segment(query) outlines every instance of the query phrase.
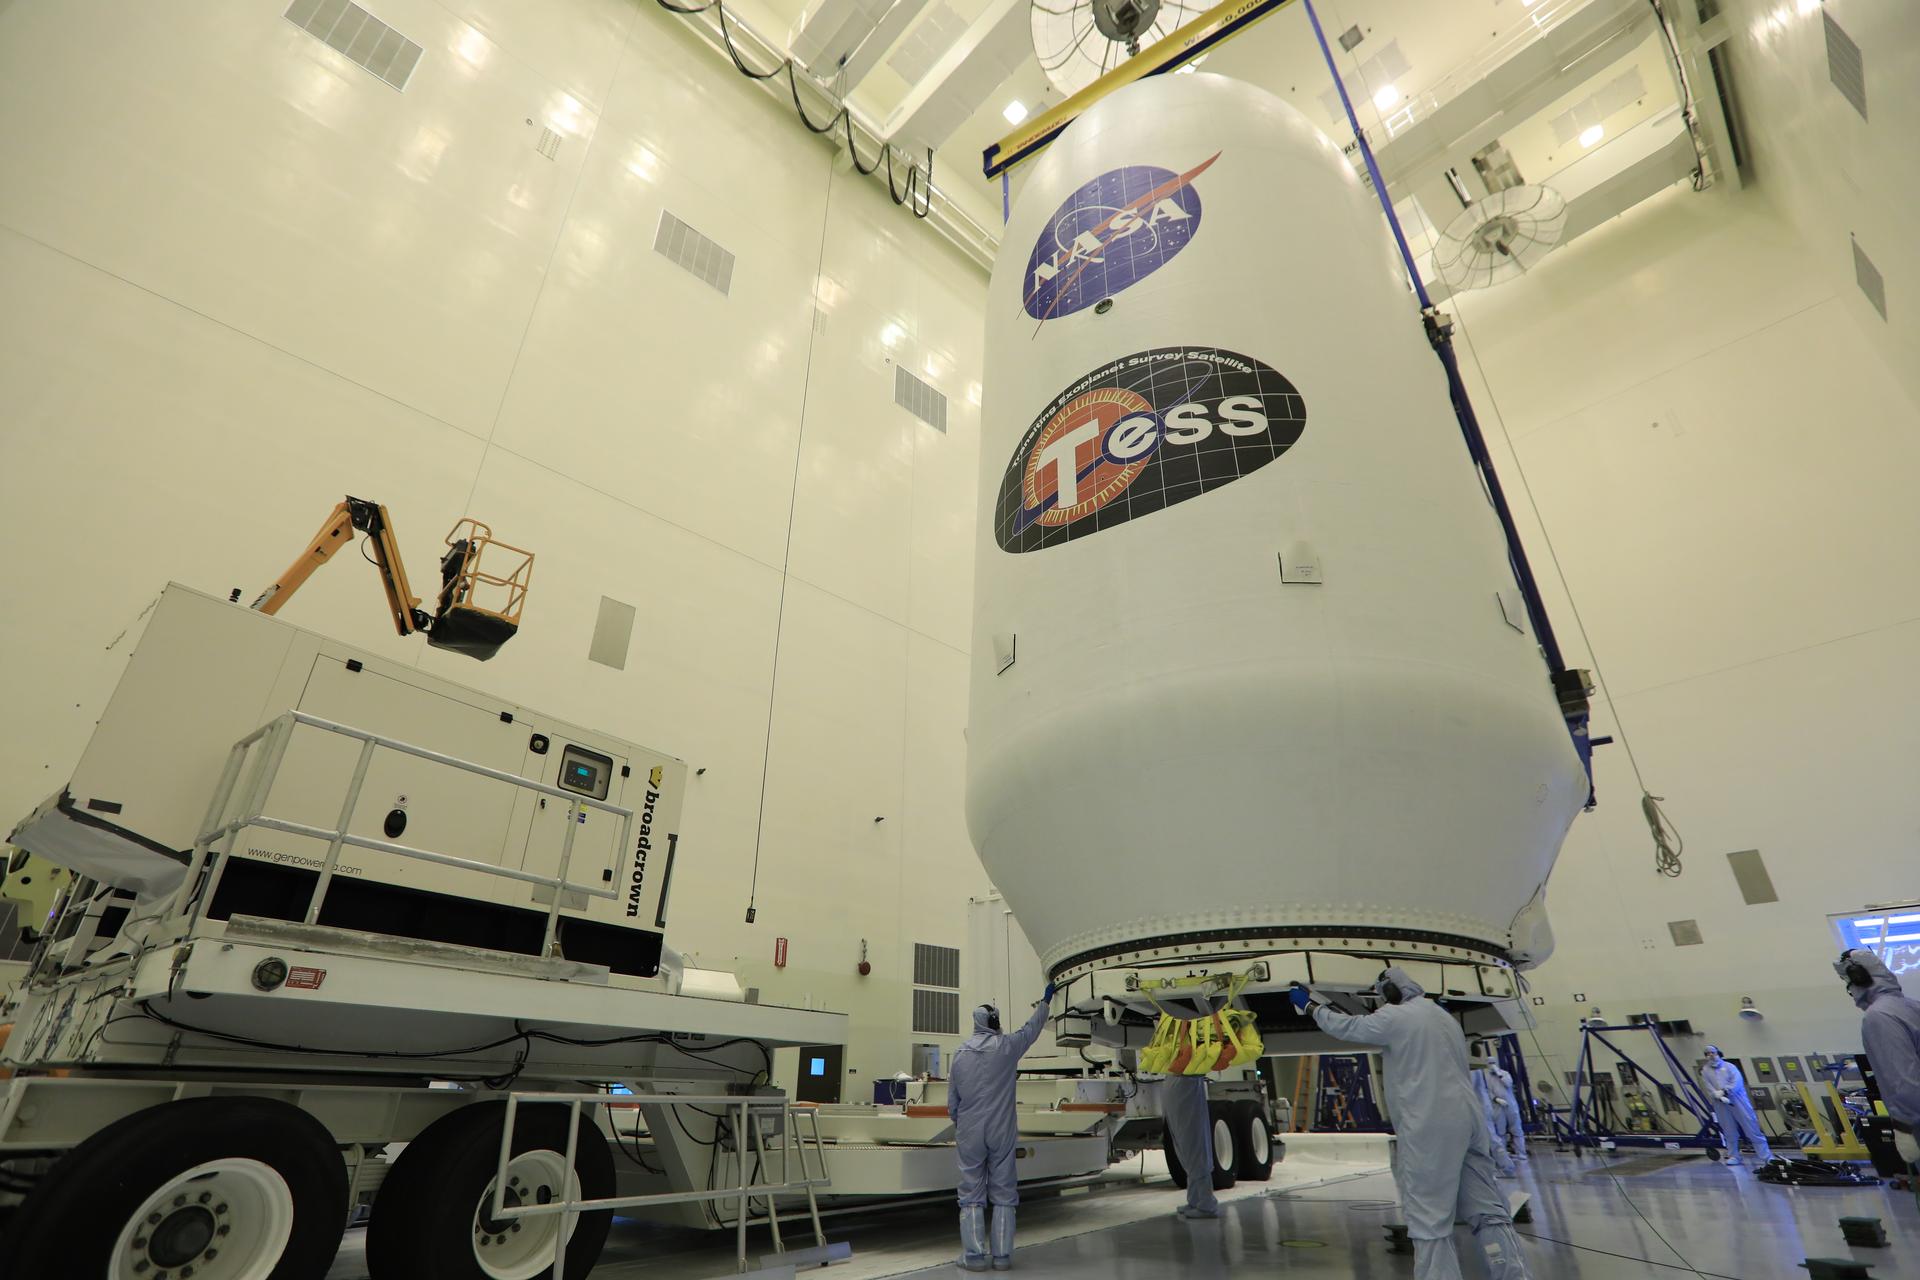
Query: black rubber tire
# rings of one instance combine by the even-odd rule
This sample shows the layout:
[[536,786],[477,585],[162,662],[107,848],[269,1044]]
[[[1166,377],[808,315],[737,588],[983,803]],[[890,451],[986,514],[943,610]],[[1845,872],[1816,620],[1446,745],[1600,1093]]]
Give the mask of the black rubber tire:
[[[476,1208],[493,1179],[505,1116],[503,1101],[471,1104],[438,1119],[405,1147],[378,1193],[367,1229],[367,1264],[372,1280],[487,1280],[487,1274],[474,1255],[473,1222]],[[574,1167],[583,1199],[608,1198],[616,1193],[613,1159],[600,1130],[583,1110],[579,1123]],[[516,1115],[512,1155],[543,1149],[565,1155],[567,1109],[556,1105],[523,1106]],[[566,1280],[584,1280],[597,1262],[612,1223],[611,1209],[579,1214],[566,1254]],[[551,1265],[537,1274],[536,1280],[552,1280]]]
[[1179,1159],[1172,1135],[1163,1122],[1162,1150],[1174,1187],[1184,1190],[1188,1181],[1186,1171]]
[[[1208,1107],[1209,1121],[1214,1136],[1212,1184],[1215,1191],[1228,1189],[1236,1185],[1239,1142],[1234,1127],[1234,1104],[1225,1102],[1210,1102]],[[1230,1141],[1223,1147],[1217,1140],[1223,1125]]]
[[[1260,1104],[1250,1101],[1241,1101],[1233,1104],[1233,1121],[1237,1153],[1236,1174],[1239,1179],[1263,1182],[1270,1181],[1274,1162],[1271,1128]],[[1264,1160],[1255,1154],[1260,1147],[1265,1149]]]
[[321,1280],[331,1265],[345,1227],[348,1191],[344,1163],[334,1138],[316,1119],[290,1104],[270,1099],[232,1096],[185,1099],[148,1108],[105,1127],[68,1152],[40,1181],[9,1219],[0,1243],[0,1277],[96,1277],[109,1275],[121,1229],[149,1195],[176,1176],[209,1161],[241,1157],[270,1167],[286,1182],[295,1208],[291,1236],[268,1280]]

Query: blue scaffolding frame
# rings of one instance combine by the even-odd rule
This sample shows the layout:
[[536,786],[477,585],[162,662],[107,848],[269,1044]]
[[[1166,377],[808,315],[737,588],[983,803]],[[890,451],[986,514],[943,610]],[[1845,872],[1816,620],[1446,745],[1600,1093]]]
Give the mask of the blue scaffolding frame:
[[[1655,1016],[1648,1014],[1645,1021],[1622,1025],[1583,1024],[1581,1046],[1568,1118],[1557,1122],[1566,1128],[1559,1136],[1576,1148],[1621,1147],[1648,1147],[1668,1149],[1698,1148],[1715,1154],[1726,1146],[1709,1099],[1662,1038]],[[1674,1100],[1698,1122],[1698,1131],[1690,1135],[1619,1133],[1604,1123],[1594,1103],[1590,1083],[1594,1075],[1593,1052],[1595,1040]],[[1673,1081],[1671,1089],[1608,1037],[1613,1034],[1647,1034]]]

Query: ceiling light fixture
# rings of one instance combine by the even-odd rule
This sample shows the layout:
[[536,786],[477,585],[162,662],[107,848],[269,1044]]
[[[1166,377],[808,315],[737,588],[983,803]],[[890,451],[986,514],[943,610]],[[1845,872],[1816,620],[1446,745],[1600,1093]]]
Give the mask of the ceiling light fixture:
[[1579,144],[1584,148],[1590,148],[1600,142],[1604,136],[1604,129],[1602,125],[1596,124],[1583,130],[1578,136]]
[[1384,110],[1390,109],[1400,101],[1402,96],[1396,85],[1388,83],[1375,92],[1373,96],[1373,102],[1377,109]]
[[1016,99],[1009,102],[1003,110],[1003,116],[1010,125],[1020,125],[1027,117],[1030,111],[1025,104]]

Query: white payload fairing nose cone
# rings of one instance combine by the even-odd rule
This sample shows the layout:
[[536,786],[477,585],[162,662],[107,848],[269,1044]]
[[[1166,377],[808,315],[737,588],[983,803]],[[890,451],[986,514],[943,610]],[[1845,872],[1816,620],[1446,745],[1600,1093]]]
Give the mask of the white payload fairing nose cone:
[[1117,91],[1078,119],[1035,163],[1004,236],[989,293],[967,787],[968,826],[987,870],[1052,975],[1351,943],[1379,953],[1530,964],[1548,947],[1539,894],[1588,786],[1516,586],[1500,528],[1460,434],[1443,374],[1391,251],[1380,211],[1337,148],[1287,103],[1238,81],[1198,74],[1158,76]]

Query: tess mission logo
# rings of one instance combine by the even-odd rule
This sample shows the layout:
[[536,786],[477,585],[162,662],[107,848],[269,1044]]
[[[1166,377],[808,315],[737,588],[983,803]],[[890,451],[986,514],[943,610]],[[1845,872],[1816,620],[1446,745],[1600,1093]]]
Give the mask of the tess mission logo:
[[1012,454],[997,497],[994,526],[997,544],[1007,552],[1024,553],[1063,543],[1200,496],[1262,468],[1288,450],[1303,434],[1306,414],[1304,402],[1291,382],[1266,364],[1247,356],[1211,347],[1167,347],[1121,357],[1090,372],[1057,395],[1037,417]]
[[1045,226],[1029,258],[1022,290],[1024,311],[1037,321],[1056,319],[1084,309],[1123,290],[1165,264],[1190,241],[1201,223],[1202,206],[1193,181],[1219,158],[1218,152],[1183,174],[1145,165],[1128,166],[1104,173],[1073,192]]

